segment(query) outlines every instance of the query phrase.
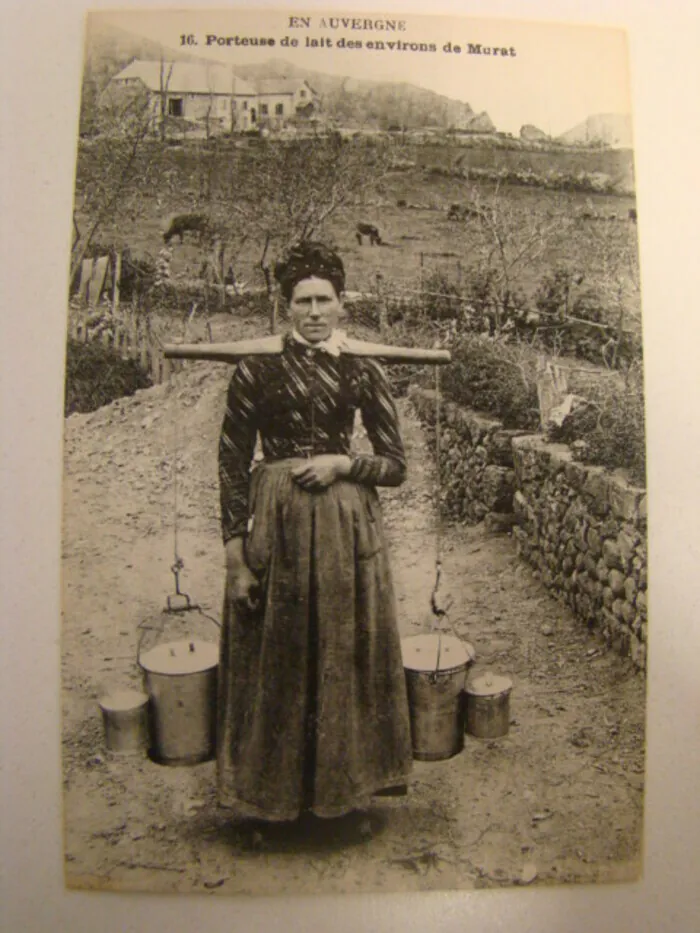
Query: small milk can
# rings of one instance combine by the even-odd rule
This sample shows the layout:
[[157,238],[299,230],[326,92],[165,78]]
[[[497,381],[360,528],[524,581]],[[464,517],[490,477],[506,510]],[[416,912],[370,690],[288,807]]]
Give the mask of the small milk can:
[[200,640],[185,639],[159,644],[139,656],[139,663],[144,672],[146,689],[151,699],[153,756],[163,764],[192,764],[212,758],[215,752],[217,677],[219,654],[218,645]]
[[407,687],[414,758],[418,760],[442,760],[453,756],[462,750],[464,733],[462,706],[462,696],[468,667],[476,656],[472,646],[456,637],[433,633],[403,638],[401,644]]
[[510,695],[512,688],[512,681],[507,677],[486,672],[468,679],[466,686],[466,731],[471,735],[482,738],[495,738],[504,736],[508,733],[510,717]]
[[103,697],[99,702],[103,717],[105,736],[105,745],[108,750],[115,753],[140,753],[145,756],[149,746],[148,729],[148,697],[145,693],[134,690],[120,690]]

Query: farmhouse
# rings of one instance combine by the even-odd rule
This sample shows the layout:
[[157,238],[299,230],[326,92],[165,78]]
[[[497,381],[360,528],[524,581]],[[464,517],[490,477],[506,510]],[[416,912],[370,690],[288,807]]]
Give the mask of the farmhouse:
[[192,129],[204,130],[209,134],[234,131],[245,131],[257,128],[281,129],[291,122],[311,121],[320,109],[319,96],[305,80],[286,78],[262,79],[254,83],[240,77],[228,66],[212,63],[169,62],[134,60],[110,80],[106,90],[108,94],[143,91],[147,93],[154,120],[154,127],[158,127],[162,114],[176,126],[181,121],[184,129],[189,123]]
[[257,81],[258,122],[273,129],[280,129],[291,121],[295,122],[313,119],[319,111],[319,96],[305,80],[289,78],[270,78]]

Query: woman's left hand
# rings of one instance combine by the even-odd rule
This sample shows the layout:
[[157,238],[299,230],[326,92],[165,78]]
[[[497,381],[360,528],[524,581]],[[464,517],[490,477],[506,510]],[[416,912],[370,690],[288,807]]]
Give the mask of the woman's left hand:
[[347,455],[324,454],[315,456],[292,470],[292,475],[294,479],[300,486],[308,491],[320,490],[329,487],[338,479],[344,478],[349,475],[351,460]]

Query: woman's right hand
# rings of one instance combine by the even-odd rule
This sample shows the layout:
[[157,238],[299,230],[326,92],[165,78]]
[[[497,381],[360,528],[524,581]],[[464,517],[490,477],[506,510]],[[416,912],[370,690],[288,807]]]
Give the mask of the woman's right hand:
[[235,571],[227,570],[227,579],[226,583],[229,602],[239,610],[254,611],[260,607],[261,591],[260,583],[257,578],[246,566]]
[[240,610],[254,611],[259,608],[262,595],[260,581],[247,565],[245,561],[242,538],[234,538],[226,543],[226,590],[229,603]]

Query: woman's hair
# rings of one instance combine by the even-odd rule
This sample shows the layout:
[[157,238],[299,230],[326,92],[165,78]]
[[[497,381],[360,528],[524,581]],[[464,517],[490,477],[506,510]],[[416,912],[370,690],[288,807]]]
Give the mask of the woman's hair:
[[312,277],[325,279],[331,282],[338,296],[345,290],[345,270],[341,259],[335,251],[321,242],[311,241],[303,241],[290,248],[285,258],[276,263],[274,274],[286,301],[290,301],[295,287],[300,281]]

